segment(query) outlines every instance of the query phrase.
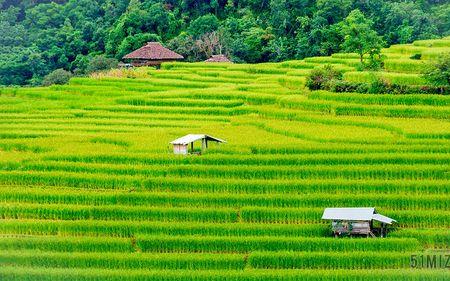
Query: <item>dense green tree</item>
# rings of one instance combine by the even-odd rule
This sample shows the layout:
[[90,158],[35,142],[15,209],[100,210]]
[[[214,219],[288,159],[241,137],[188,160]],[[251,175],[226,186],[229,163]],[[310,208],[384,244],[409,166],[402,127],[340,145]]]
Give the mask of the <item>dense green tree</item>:
[[217,30],[219,26],[219,22],[216,16],[211,14],[207,14],[198,18],[191,22],[191,23],[188,28],[188,30],[189,34],[193,36],[195,38],[197,38],[206,33],[212,32]]
[[326,55],[348,49],[349,41],[345,44],[341,27],[351,11],[358,8],[370,22],[371,30],[376,30],[388,44],[411,42],[418,39],[426,39],[450,34],[450,23],[449,19],[450,4],[442,0],[408,0],[398,1],[376,0],[212,0],[6,0],[0,0],[0,84],[38,84],[44,76],[56,69],[62,68],[80,74],[86,73],[90,61],[99,54],[117,58],[151,40],[158,40],[185,56],[188,61],[202,60],[210,53],[221,49],[238,62],[253,62],[276,61],[309,56]]
[[15,22],[10,20],[5,16],[9,13],[15,13],[14,9],[11,9],[7,12],[0,14],[0,46],[18,46],[27,44],[26,39],[27,41],[27,33],[23,25],[13,23]]
[[430,16],[421,9],[417,3],[411,2],[387,2],[380,13],[385,16],[383,19],[384,25],[380,31],[384,34],[385,39],[389,44],[400,43],[405,43],[420,39],[432,38],[435,37],[438,32],[437,28]]
[[150,33],[139,33],[141,34],[131,35],[129,36],[124,39],[119,46],[118,49],[116,56],[117,59],[120,59],[127,54],[145,45],[146,42],[155,41],[161,41],[161,39],[158,35]]
[[351,9],[353,0],[335,0],[331,1],[327,0],[317,0],[317,12],[314,14],[323,18],[330,24],[334,24],[342,20],[343,18],[347,16]]
[[63,69],[57,69],[52,72],[46,76],[43,80],[42,85],[45,86],[49,86],[54,84],[61,85],[68,83],[72,75],[71,73]]
[[268,49],[271,62],[272,61],[282,61],[287,60],[292,57],[293,57],[295,52],[295,48],[292,47],[296,45],[294,39],[287,37],[277,37],[270,41],[268,45]]
[[434,21],[438,30],[438,35],[442,35],[446,36],[450,35],[450,3],[445,3],[445,4],[433,7],[432,6],[433,16],[435,19]]
[[118,64],[117,60],[113,58],[109,58],[104,55],[98,55],[89,60],[86,70],[87,73],[91,73],[99,71],[108,70],[113,69],[111,68],[116,68]]
[[[172,38],[174,36],[176,25],[174,18],[167,10],[165,10],[161,3],[147,4],[144,6],[139,0],[131,0],[125,13],[124,12],[110,32],[106,47],[107,54],[119,56],[121,55],[117,55],[119,46],[129,45],[129,41],[133,41],[132,37],[141,34],[155,34],[165,40]],[[127,40],[127,43],[122,41]]]
[[450,54],[446,53],[448,54],[443,55],[437,60],[429,65],[427,69],[424,74],[425,79],[431,84],[439,87],[446,86],[450,86]]
[[326,19],[320,16],[315,16],[311,19],[305,17],[301,19],[301,27],[297,32],[297,36],[296,57],[301,59],[305,57],[312,56],[330,55],[340,50],[340,45],[342,41],[342,35],[340,28],[337,24],[329,25]]
[[192,36],[185,32],[182,32],[180,35],[174,38],[168,42],[167,47],[184,56],[185,60],[186,61],[191,62],[198,61],[202,58],[200,54],[201,52],[195,43],[196,40]]
[[377,33],[376,31],[372,29],[372,21],[368,19],[358,10],[353,10],[349,15],[343,22],[342,27],[342,32],[344,36],[344,41],[342,44],[342,50],[349,52],[355,52],[359,55],[361,64],[363,61],[364,55],[368,54],[372,56],[376,54],[379,54],[383,44],[381,37]]
[[270,0],[270,23],[273,29],[275,34],[279,36],[282,36],[287,33],[290,33],[291,23],[290,18],[290,14],[288,10],[287,1],[285,0]]

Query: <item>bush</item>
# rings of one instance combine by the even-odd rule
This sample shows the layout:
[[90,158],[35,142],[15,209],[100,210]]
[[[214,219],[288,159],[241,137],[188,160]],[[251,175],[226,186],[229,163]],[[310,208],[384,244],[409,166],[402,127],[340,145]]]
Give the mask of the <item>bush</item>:
[[334,80],[333,82],[329,84],[330,86],[329,91],[338,92],[357,92],[364,93],[368,92],[368,85],[370,84],[365,83],[347,82],[349,81],[339,80]]
[[352,82],[343,80],[343,73],[335,69],[329,65],[322,67],[313,69],[307,79],[306,86],[311,90],[324,90],[336,92],[354,92],[376,94],[445,94],[443,95],[449,94],[450,88],[449,86],[439,86],[431,85],[427,86],[407,85],[391,83],[380,77],[373,74],[372,75],[369,83],[365,82]]
[[194,37],[195,38],[197,38],[206,33],[209,33],[214,31],[218,29],[219,25],[219,21],[215,15],[211,14],[207,14],[199,17],[192,21],[188,28],[188,33]]
[[389,84],[387,81],[382,78],[375,75],[374,74],[369,85],[368,89],[368,93],[375,94],[385,93],[388,92]]
[[334,80],[342,80],[343,75],[342,71],[337,70],[330,65],[325,65],[325,66],[313,69],[307,79],[306,84],[307,87],[312,90],[316,90],[328,88],[330,87]]
[[378,53],[375,54],[371,53],[369,57],[368,61],[364,62],[364,69],[369,70],[379,70],[384,67],[384,62],[385,56]]
[[421,59],[422,55],[421,53],[415,53],[417,54],[412,54],[414,55],[410,56],[410,59],[419,60]]
[[439,87],[446,87],[450,86],[450,53],[447,53],[440,58],[435,62],[430,65],[426,70],[424,74],[424,77],[431,85]]
[[55,84],[62,85],[68,83],[68,82],[72,76],[73,75],[69,72],[63,69],[58,69],[45,76],[42,83],[43,86],[49,86]]
[[118,64],[117,60],[113,58],[109,58],[104,55],[100,55],[93,57],[89,62],[86,71],[87,73],[91,73],[105,70],[109,70],[113,68],[117,68]]

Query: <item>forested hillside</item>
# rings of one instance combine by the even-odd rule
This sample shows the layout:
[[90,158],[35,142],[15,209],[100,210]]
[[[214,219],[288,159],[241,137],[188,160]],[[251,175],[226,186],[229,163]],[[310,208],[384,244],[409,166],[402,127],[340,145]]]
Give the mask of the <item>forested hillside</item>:
[[450,4],[444,0],[400,1],[370,0],[317,0],[118,0],[24,0],[0,0],[0,84],[9,85],[40,84],[45,75],[56,69],[62,68],[77,74],[87,73],[93,57],[103,54],[118,59],[131,50],[140,47],[145,41],[159,41],[185,56],[188,61],[202,60],[212,53],[225,53],[238,62],[255,62],[278,61],[331,54],[342,50],[343,35],[341,25],[351,11],[358,9],[364,14],[373,29],[381,36],[386,46],[396,43],[407,43],[415,40],[441,37],[450,34]]

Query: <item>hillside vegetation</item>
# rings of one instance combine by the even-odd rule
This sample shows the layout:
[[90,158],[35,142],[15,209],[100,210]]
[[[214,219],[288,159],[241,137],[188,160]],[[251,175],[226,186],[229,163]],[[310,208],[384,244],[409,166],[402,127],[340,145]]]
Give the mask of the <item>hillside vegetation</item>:
[[[336,54],[329,57],[316,57],[280,63],[246,64],[165,63],[160,70],[145,68],[98,73],[88,78],[73,78],[69,84],[40,88],[4,88],[0,93],[0,280],[449,280],[450,274],[442,263],[435,268],[426,268],[426,263],[411,269],[411,255],[444,257],[450,252],[450,98],[445,95],[379,95],[306,90],[304,85],[307,73],[316,66],[331,64],[345,72],[344,79],[351,81],[366,81],[373,74],[356,71],[357,54]],[[381,213],[399,221],[386,238],[332,238],[329,223],[320,220],[324,207],[353,207],[375,207]],[[420,71],[426,61],[450,49],[449,39],[442,39],[395,46],[384,50],[386,70],[377,74],[393,82],[404,84],[423,84]],[[168,142],[189,133],[206,133],[226,140],[227,144],[213,145],[202,155],[174,156]],[[421,52],[423,60],[409,59],[415,52]]]
[[78,75],[90,73],[96,66],[95,61],[103,61],[107,57],[120,60],[124,55],[142,46],[148,41],[158,41],[184,56],[187,61],[203,61],[213,54],[224,53],[235,61],[251,63],[272,62],[330,54],[345,50],[343,42],[346,35],[342,32],[345,19],[355,10],[360,11],[368,21],[368,27],[373,32],[363,32],[378,34],[386,46],[426,39],[434,39],[450,35],[450,2],[443,0],[405,0],[399,1],[377,0],[366,1],[354,0],[317,1],[295,0],[101,0],[0,0],[0,85],[41,85],[45,76],[57,69],[64,69]]

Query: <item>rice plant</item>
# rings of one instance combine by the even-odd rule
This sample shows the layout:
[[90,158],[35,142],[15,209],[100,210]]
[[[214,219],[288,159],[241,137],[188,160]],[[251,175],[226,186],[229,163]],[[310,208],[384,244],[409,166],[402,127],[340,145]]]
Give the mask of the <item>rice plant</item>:
[[[68,84],[48,87],[0,89],[0,280],[323,280],[449,280],[449,272],[444,269],[409,269],[410,255],[449,252],[450,141],[450,99],[447,95],[338,93],[305,89],[305,78],[315,67],[330,63],[343,74],[345,81],[371,83],[374,76],[399,86],[428,87],[420,74],[429,61],[448,51],[448,38],[419,41],[383,49],[384,68],[374,74],[362,70],[356,54],[337,54],[276,63],[252,64],[163,63],[161,69],[143,68],[114,70],[86,77],[75,77]],[[372,207],[397,220],[384,239],[357,237],[333,238],[329,224],[320,218],[325,207],[367,207]],[[170,142],[184,134],[211,134],[226,140],[224,145],[210,146],[199,155],[173,155]]]

